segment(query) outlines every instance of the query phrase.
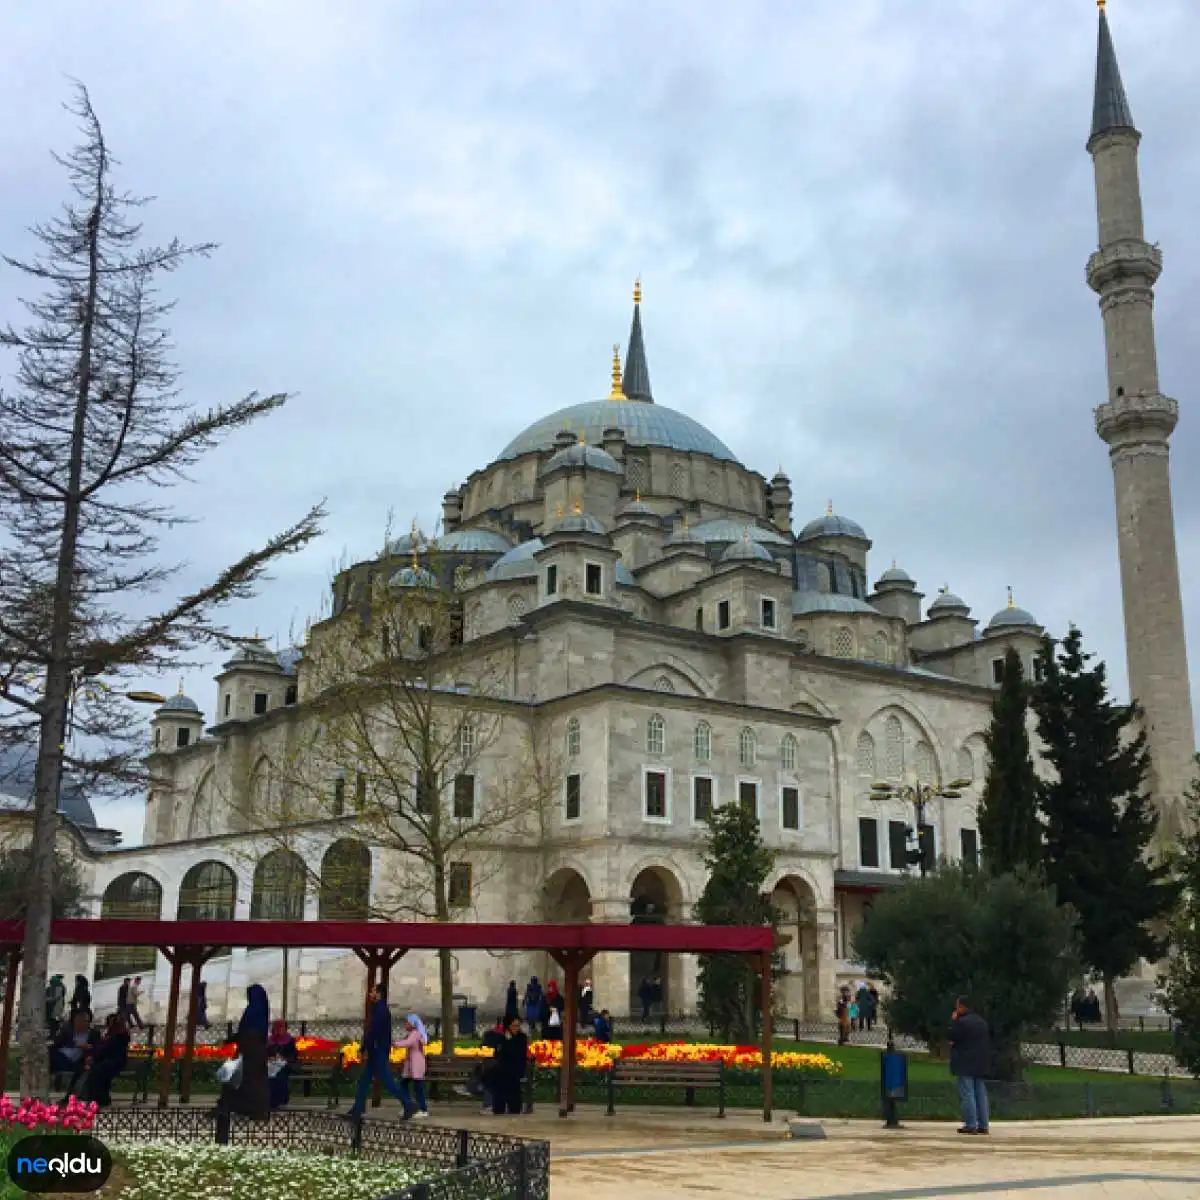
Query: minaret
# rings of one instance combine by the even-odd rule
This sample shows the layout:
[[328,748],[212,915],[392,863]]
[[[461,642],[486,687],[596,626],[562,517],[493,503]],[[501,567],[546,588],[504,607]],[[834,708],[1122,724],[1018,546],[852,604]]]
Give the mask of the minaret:
[[639,278],[634,285],[634,309],[623,380],[623,390],[626,398],[647,403],[653,403],[640,316],[640,305],[642,297],[641,282]]
[[1099,0],[1099,36],[1093,123],[1087,149],[1094,159],[1100,248],[1088,259],[1088,284],[1099,294],[1107,351],[1108,400],[1094,411],[1097,432],[1110,448],[1114,479],[1130,695],[1142,705],[1152,764],[1150,790],[1168,836],[1178,830],[1182,813],[1179,801],[1193,776],[1195,742],[1169,472],[1169,438],[1178,421],[1178,403],[1160,393],[1153,320],[1153,286],[1163,267],[1160,249],[1145,242],[1138,170],[1140,133],[1136,130],[1120,76],[1103,0]]

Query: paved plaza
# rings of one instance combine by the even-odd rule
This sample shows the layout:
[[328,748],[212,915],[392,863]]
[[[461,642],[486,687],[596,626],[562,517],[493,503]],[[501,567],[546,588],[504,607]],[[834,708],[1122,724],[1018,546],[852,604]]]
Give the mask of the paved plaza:
[[917,1200],[936,1197],[1049,1200],[1119,1197],[1131,1200],[1194,1200],[1200,1196],[1200,1117],[1007,1123],[996,1125],[988,1139],[959,1136],[953,1124],[918,1122],[898,1131],[886,1131],[876,1122],[821,1120],[826,1140],[790,1140],[786,1116],[767,1127],[757,1115],[738,1111],[721,1121],[711,1114],[637,1108],[607,1119],[600,1108],[581,1108],[571,1119],[561,1120],[548,1108],[529,1117],[507,1118],[455,1114],[454,1123],[552,1141],[552,1197],[556,1200],[680,1200],[685,1197],[739,1196],[749,1200]]

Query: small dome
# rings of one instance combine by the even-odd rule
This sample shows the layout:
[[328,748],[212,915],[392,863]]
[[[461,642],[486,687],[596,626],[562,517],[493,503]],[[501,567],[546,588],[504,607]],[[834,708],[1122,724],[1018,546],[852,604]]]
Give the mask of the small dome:
[[863,528],[855,521],[838,515],[830,511],[823,516],[808,522],[799,533],[797,540],[801,541],[832,537],[845,537],[865,541],[870,541]]
[[989,631],[1006,628],[1022,628],[1041,629],[1039,622],[1026,610],[1011,604],[993,615],[986,628]]
[[907,586],[915,586],[915,582],[907,572],[893,564],[893,566],[883,572],[878,581],[877,586],[884,584],[889,584]]
[[660,515],[651,507],[638,498],[623,507],[618,514],[618,519],[632,518],[648,518],[657,521],[661,521]]
[[928,609],[928,615],[953,615],[970,613],[969,607],[962,598],[951,592],[947,588],[943,588]]
[[256,637],[246,644],[239,646],[224,665],[225,669],[235,666],[252,664],[279,668],[276,654],[266,644],[265,640]]
[[468,553],[491,553],[504,554],[513,547],[511,541],[495,531],[484,529],[460,529],[444,535],[435,542],[433,547],[447,552]]
[[582,533],[597,536],[606,536],[604,528],[598,520],[589,514],[579,512],[570,514],[557,520],[545,531],[547,535],[567,533]]
[[599,447],[581,442],[575,443],[557,452],[545,464],[539,473],[543,476],[562,468],[581,468],[619,474],[623,474],[623,469],[616,459]]
[[527,577],[532,578],[537,576],[536,553],[542,549],[544,544],[540,538],[534,538],[518,545],[501,556],[488,570],[485,577],[486,582]]
[[879,616],[879,611],[865,601],[848,595],[807,591],[798,591],[793,593],[792,602],[792,615],[800,615],[824,612],[853,613],[865,613]]
[[389,579],[390,585],[397,587],[410,587],[437,588],[438,582],[432,572],[420,567],[407,566],[394,572]]
[[159,708],[158,712],[170,711],[175,712],[199,713],[200,709],[196,702],[181,692],[168,698]]
[[732,542],[723,553],[720,560],[723,563],[743,561],[755,561],[769,563],[773,565],[775,560],[768,549],[757,541],[753,540],[748,530],[740,540]]
[[753,541],[769,544],[790,545],[791,538],[777,530],[724,518],[718,518],[697,524],[691,528],[695,539],[706,543],[719,542],[734,542],[742,540],[747,531]]

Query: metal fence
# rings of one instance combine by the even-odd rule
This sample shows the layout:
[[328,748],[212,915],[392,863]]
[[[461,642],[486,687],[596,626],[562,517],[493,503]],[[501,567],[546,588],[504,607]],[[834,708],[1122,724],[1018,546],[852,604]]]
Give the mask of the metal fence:
[[321,1154],[357,1156],[379,1161],[403,1161],[419,1164],[435,1174],[381,1200],[549,1200],[549,1143],[443,1127],[364,1118],[349,1119],[309,1110],[278,1110],[265,1121],[218,1113],[214,1108],[175,1107],[163,1110],[134,1108],[108,1109],[97,1114],[95,1135],[110,1142],[214,1142],[267,1149],[285,1149]]

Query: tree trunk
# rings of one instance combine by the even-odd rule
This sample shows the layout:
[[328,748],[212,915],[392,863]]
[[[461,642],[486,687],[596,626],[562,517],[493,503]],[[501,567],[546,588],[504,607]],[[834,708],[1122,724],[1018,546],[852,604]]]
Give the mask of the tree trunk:
[[1107,1030],[1111,1033],[1115,1033],[1118,1027],[1118,1019],[1119,1015],[1115,987],[1115,977],[1105,976],[1103,980],[1105,991],[1105,1017]]

